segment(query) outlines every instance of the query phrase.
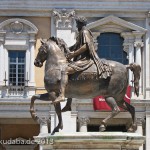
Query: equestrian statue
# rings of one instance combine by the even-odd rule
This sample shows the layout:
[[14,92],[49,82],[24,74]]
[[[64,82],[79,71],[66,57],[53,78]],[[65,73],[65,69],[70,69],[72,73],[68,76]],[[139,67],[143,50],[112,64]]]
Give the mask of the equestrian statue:
[[[37,67],[42,67],[45,61],[45,71],[44,82],[47,93],[32,96],[31,100],[30,111],[31,114],[34,119],[36,118],[36,114],[34,108],[34,102],[36,99],[46,101],[51,101],[52,104],[54,104],[55,110],[58,117],[58,125],[54,129],[52,133],[53,134],[63,128],[63,124],[62,117],[61,113],[67,111],[71,111],[71,106],[72,98],[85,99],[93,98],[100,95],[104,97],[107,104],[111,107],[112,111],[110,115],[101,122],[100,129],[102,131],[106,129],[107,123],[110,119],[116,116],[120,111],[119,107],[127,111],[131,114],[132,120],[131,126],[129,127],[128,131],[132,132],[136,130],[137,127],[135,113],[135,108],[130,104],[124,101],[124,98],[128,84],[128,71],[129,69],[133,72],[134,76],[134,87],[136,95],[139,96],[139,83],[141,68],[138,64],[132,63],[128,65],[124,65],[118,62],[99,58],[96,52],[91,31],[86,28],[87,20],[85,17],[81,16],[75,19],[78,30],[78,34],[76,38],[76,43],[72,46],[68,48],[66,44],[62,39],[55,37],[50,37],[47,41],[41,40],[41,46],[35,59],[34,65]],[[66,106],[61,110],[60,102],[65,100],[66,96],[67,100]]]

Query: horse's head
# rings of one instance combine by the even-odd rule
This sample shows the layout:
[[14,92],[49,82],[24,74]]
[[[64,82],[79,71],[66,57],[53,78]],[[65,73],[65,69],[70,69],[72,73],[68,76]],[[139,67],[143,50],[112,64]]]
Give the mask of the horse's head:
[[48,47],[47,42],[43,40],[41,40],[41,45],[39,49],[38,48],[38,53],[35,59],[34,64],[36,67],[42,67],[43,66],[43,62],[47,59],[47,55],[48,51],[47,52]]

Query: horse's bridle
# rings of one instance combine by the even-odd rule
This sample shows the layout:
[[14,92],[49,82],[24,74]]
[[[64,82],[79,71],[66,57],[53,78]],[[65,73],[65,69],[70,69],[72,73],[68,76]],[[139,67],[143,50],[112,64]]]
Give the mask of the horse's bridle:
[[47,53],[47,49],[45,45],[41,45],[41,48],[39,50],[42,48],[42,49],[45,53],[46,55]]

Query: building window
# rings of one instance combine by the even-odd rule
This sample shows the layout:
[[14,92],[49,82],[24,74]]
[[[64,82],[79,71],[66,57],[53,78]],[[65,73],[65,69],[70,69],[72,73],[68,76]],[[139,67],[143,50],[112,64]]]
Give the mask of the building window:
[[9,51],[9,85],[16,86],[24,86],[25,84],[25,51]]
[[119,62],[123,64],[128,64],[127,54],[124,50],[123,52],[123,38],[119,35],[121,34],[113,33],[101,33],[99,37],[98,38],[98,54],[100,58],[104,58],[109,60],[113,60]]

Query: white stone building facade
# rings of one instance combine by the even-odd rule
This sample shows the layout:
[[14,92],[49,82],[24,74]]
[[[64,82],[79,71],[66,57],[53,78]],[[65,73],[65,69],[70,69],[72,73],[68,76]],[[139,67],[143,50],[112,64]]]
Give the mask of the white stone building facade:
[[[36,93],[37,85],[36,79],[35,77],[36,71],[34,67],[34,60],[37,49],[36,44],[37,39],[45,34],[44,31],[49,31],[49,36],[56,36],[64,39],[68,46],[74,45],[75,41],[76,28],[74,18],[77,15],[82,15],[88,18],[87,28],[93,32],[94,39],[99,51],[99,46],[100,38],[106,34],[116,35],[122,39],[122,44],[121,49],[127,59],[128,63],[137,62],[142,68],[140,83],[140,95],[137,99],[132,91],[131,104],[135,106],[138,126],[137,133],[144,135],[146,139],[144,144],[138,150],[150,150],[150,0],[128,0],[124,1],[118,0],[95,0],[91,1],[87,0],[77,1],[59,0],[61,1],[45,0],[42,1],[38,0],[24,0],[20,1],[14,0],[10,1],[8,0],[4,1],[0,1],[0,139],[11,139],[9,138],[26,140],[33,136],[37,136],[38,134],[47,133],[53,130],[57,123],[57,118],[53,106],[49,105],[49,103],[39,102],[41,101],[36,102],[36,110],[41,119],[38,123],[34,122],[31,117],[29,112],[30,98]],[[102,111],[94,111],[93,104],[91,99],[79,100],[74,98],[71,112],[63,113],[64,129],[59,132],[63,133],[88,132],[94,131],[98,132],[97,128],[100,124],[101,120],[107,116],[110,112]],[[131,118],[129,113],[122,111],[122,112],[111,121],[110,120],[108,131],[115,131],[124,132],[129,125]],[[10,61],[11,57],[14,58],[14,51],[17,55],[16,60],[23,57],[18,56],[23,52],[24,61],[15,63],[17,67],[24,65],[24,75],[15,77],[15,79],[10,77],[11,71],[11,66],[15,65]],[[21,149],[47,149],[43,145],[38,148],[36,144],[19,145],[4,144],[1,148],[7,150],[12,149],[16,150]],[[129,85],[132,85],[132,73],[129,71]],[[27,134],[22,131],[34,130],[36,127],[36,130]],[[16,69],[15,75],[19,74],[19,70]],[[19,84],[21,80],[25,80],[23,84]],[[45,119],[49,122],[45,124]],[[47,20],[44,24],[43,20]],[[16,85],[12,85],[14,81]],[[65,105],[65,101],[61,106]],[[12,130],[14,134],[10,134]],[[19,130],[15,129],[17,126]],[[125,150],[126,148],[119,148]],[[6,132],[9,127],[8,133]],[[118,52],[114,52],[115,55]]]

